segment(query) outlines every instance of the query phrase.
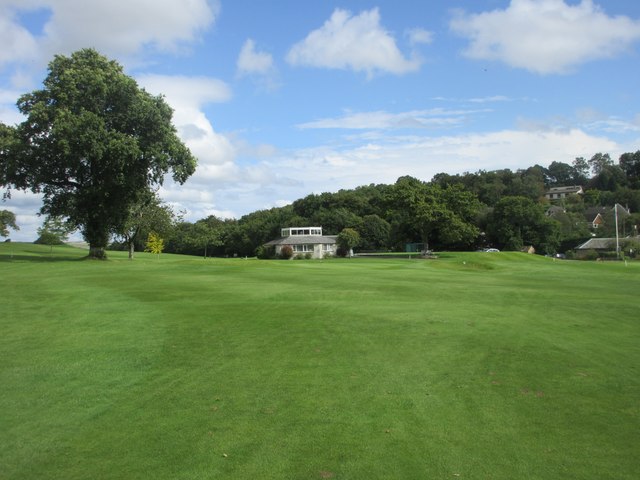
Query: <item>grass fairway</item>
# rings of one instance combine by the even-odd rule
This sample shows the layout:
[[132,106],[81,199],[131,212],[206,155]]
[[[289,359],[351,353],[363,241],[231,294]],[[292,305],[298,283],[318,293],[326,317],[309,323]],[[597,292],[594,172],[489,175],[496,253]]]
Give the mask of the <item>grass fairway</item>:
[[0,322],[0,479],[499,479],[637,479],[640,471],[640,325],[639,320],[640,264],[567,262],[516,254],[442,254],[438,260],[374,259],[311,261],[206,260],[180,256],[139,254],[133,263],[117,252],[104,262],[82,260],[83,250],[1,243],[2,311]]

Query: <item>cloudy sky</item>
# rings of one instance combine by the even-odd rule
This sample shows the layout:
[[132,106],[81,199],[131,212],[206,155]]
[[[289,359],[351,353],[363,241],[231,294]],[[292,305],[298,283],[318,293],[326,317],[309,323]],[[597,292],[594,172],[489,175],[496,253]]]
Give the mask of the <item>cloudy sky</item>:
[[[0,0],[0,121],[10,125],[22,120],[14,105],[18,95],[41,87],[51,57],[90,46],[121,63],[142,87],[155,94],[163,94],[174,109],[174,122],[180,135],[200,161],[195,175],[182,187],[167,181],[159,192],[191,221],[210,215],[236,218],[256,210],[281,206],[306,195],[373,183],[391,183],[404,174],[428,180],[438,172],[456,173],[503,168],[518,169],[607,152],[615,159],[623,152],[640,150],[640,2],[628,0],[270,0]],[[16,212],[21,230],[12,235],[13,240],[31,241],[43,219],[36,216],[41,202],[37,196],[16,193],[0,207]]]

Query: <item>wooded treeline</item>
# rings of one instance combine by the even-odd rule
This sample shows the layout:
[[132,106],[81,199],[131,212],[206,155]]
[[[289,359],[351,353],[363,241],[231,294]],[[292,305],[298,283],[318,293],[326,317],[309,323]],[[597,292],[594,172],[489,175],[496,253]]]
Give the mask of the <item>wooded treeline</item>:
[[[311,194],[284,207],[257,211],[237,219],[220,219],[212,216],[195,222],[177,221],[170,230],[164,230],[166,252],[210,256],[244,256],[265,255],[262,245],[279,236],[281,228],[289,226],[321,226],[325,235],[337,234],[346,228],[352,228],[360,234],[361,241],[355,251],[404,251],[406,243],[424,243],[424,249],[445,250],[465,250],[492,247],[514,251],[531,244],[540,253],[564,252],[594,235],[605,237],[615,236],[612,206],[617,203],[628,208],[630,212],[640,212],[640,150],[634,153],[624,153],[615,164],[608,154],[598,153],[590,159],[578,158],[571,164],[554,162],[546,168],[538,165],[514,172],[508,169],[454,175],[439,173],[427,182],[409,176],[401,177],[393,184],[372,184],[333,193]],[[551,201],[545,198],[545,192],[553,186],[581,185],[585,193]],[[640,216],[634,213],[621,221],[621,234],[635,234]],[[588,212],[599,208],[605,222],[597,229],[590,228]],[[142,249],[145,236],[139,235],[137,248]],[[553,204],[558,207],[551,216],[548,211]]]

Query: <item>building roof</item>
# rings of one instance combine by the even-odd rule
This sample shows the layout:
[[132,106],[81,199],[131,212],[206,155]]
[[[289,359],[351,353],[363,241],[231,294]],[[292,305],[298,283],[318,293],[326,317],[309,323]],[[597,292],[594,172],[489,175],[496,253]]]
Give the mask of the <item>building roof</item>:
[[616,240],[613,238],[592,238],[577,247],[576,246],[576,250],[606,250],[610,249],[615,248],[615,244]]
[[562,186],[558,187],[552,187],[548,189],[546,193],[549,194],[559,194],[563,193],[567,194],[572,193],[582,193],[582,187],[580,186]]
[[612,208],[606,207],[597,206],[595,207],[589,207],[585,209],[585,215],[589,216],[590,217],[594,217],[598,214],[604,214],[608,211],[613,209]]
[[311,235],[307,236],[294,236],[282,237],[271,241],[265,244],[266,246],[285,245],[318,244],[335,244],[337,241],[337,236],[328,236]]

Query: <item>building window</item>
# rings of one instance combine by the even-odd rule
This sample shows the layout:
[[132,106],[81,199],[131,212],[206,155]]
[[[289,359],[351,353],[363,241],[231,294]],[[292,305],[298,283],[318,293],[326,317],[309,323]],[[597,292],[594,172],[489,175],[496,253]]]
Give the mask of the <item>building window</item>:
[[314,250],[314,246],[310,244],[301,244],[297,245],[293,245],[293,251],[299,253],[313,252]]
[[322,231],[321,227],[304,227],[298,228],[291,227],[287,228],[281,228],[281,237],[296,236],[322,236]]

